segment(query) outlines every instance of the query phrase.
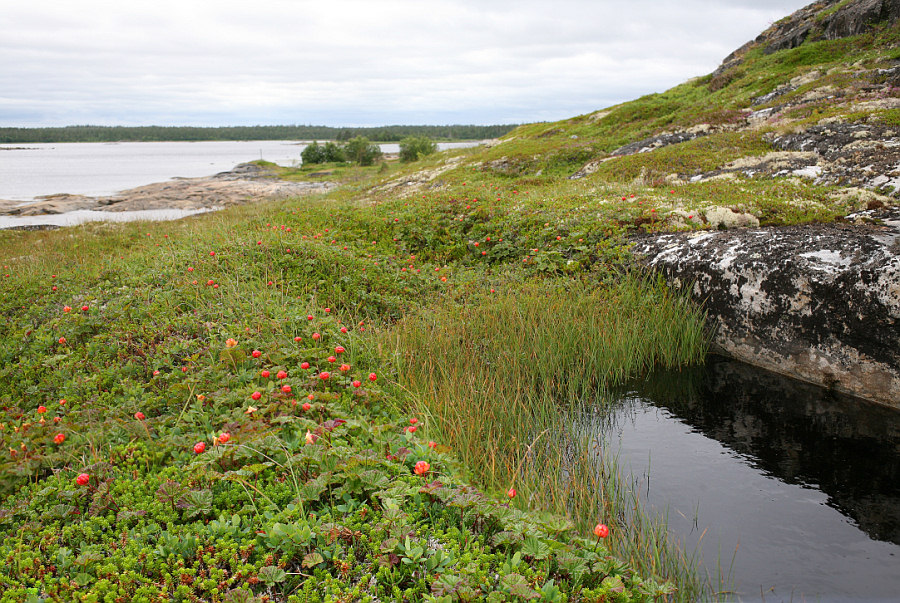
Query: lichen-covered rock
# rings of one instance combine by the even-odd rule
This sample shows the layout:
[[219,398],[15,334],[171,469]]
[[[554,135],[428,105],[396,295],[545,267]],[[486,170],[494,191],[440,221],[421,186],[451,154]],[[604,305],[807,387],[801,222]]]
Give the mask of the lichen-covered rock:
[[858,35],[866,32],[875,24],[881,22],[893,22],[900,18],[900,0],[853,0],[849,2],[842,0],[826,0],[813,3],[795,12],[791,16],[776,23],[757,38],[755,42],[764,46],[765,53],[772,53],[783,49],[794,48],[807,41],[826,39],[831,40]]
[[[862,188],[876,191],[900,199],[900,135],[895,128],[884,125],[831,121],[788,133],[769,133],[764,137],[776,150],[760,156],[746,156],[725,164],[714,170],[691,176],[691,181],[702,181],[728,174],[738,174],[750,177],[758,176],[781,177],[802,177],[819,184]],[[900,99],[888,99],[895,102],[900,108]]]
[[693,298],[704,305],[712,326],[714,347],[733,357],[787,375],[881,403],[900,409],[900,210],[894,209],[853,214],[844,223],[677,234],[646,235],[635,239],[634,251],[675,286],[688,287]]
[[597,171],[602,163],[616,157],[645,153],[664,147],[689,141],[702,136],[706,136],[718,130],[708,124],[704,123],[683,131],[663,133],[658,135],[622,146],[612,151],[608,157],[591,160],[568,178],[572,180],[576,180],[590,175]]
[[611,156],[625,156],[640,153],[648,152],[659,148],[692,140],[698,137],[707,135],[715,130],[707,124],[702,124],[685,131],[665,133],[632,143],[627,144],[611,152]]
[[[766,54],[797,47],[805,43],[827,39],[832,40],[866,33],[879,23],[894,24],[900,17],[900,0],[820,0],[810,4],[773,24],[753,40],[746,43],[725,58],[722,63],[711,75],[711,83],[731,81],[729,75],[737,73],[747,53],[753,48],[762,48]],[[792,89],[786,86],[774,92],[770,98],[757,97],[752,104],[763,104]]]
[[728,229],[746,227],[757,227],[760,225],[759,220],[756,216],[748,213],[735,210],[731,208],[714,206],[709,208],[704,211],[704,217],[712,229]]
[[814,152],[818,158],[819,169],[810,175],[817,183],[864,187],[882,191],[894,195],[900,195],[900,140],[895,130],[885,126],[876,126],[865,124],[853,124],[833,123],[813,126],[797,133],[770,136],[770,140],[776,148],[785,151]]

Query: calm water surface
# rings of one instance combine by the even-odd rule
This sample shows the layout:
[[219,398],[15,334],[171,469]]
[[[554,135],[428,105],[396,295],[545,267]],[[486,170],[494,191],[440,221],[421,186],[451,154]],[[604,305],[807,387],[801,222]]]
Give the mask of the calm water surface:
[[691,549],[699,543],[706,570],[715,575],[719,564],[732,574],[735,601],[900,601],[900,412],[833,395],[824,390],[796,382],[736,362],[713,356],[704,368],[674,373],[656,373],[624,392],[612,420],[602,427],[608,447],[619,450],[619,461],[630,470],[648,503],[655,509],[668,510],[669,528]]
[[[175,177],[202,177],[229,170],[239,163],[262,159],[286,166],[298,165],[305,143],[294,141],[208,141],[202,142],[48,143],[0,144],[0,199],[29,201],[38,196],[63,193],[93,196],[109,195],[125,189],[168,180]],[[439,149],[473,146],[478,142],[440,143]],[[385,153],[399,153],[399,144],[385,144],[380,146]]]

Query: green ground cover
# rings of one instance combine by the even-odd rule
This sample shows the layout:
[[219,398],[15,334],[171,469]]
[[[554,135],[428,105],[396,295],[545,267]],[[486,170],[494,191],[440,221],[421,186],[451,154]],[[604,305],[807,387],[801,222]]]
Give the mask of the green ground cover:
[[[506,212],[449,203],[445,195],[412,203],[389,196],[361,201],[352,181],[330,196],[248,206],[174,223],[84,226],[51,232],[0,232],[2,332],[0,336],[0,385],[3,502],[0,506],[2,600],[352,600],[651,600],[676,588],[664,575],[627,560],[624,515],[596,505],[588,517],[564,518],[565,507],[545,504],[539,481],[520,479],[514,499],[494,476],[480,474],[433,407],[424,407],[406,379],[417,369],[397,354],[423,343],[407,334],[433,310],[440,316],[452,305],[490,308],[536,287],[581,287],[588,297],[615,309],[623,284],[635,282],[619,227],[578,234],[576,224],[554,224],[561,208],[523,207]],[[649,339],[637,365],[610,369],[629,374],[652,364],[661,342]],[[632,307],[626,321],[643,322],[645,314],[684,302],[664,296],[659,305]],[[591,534],[596,523],[609,524],[612,534],[601,540]],[[702,345],[702,336],[680,357],[694,361]],[[609,366],[628,353],[611,343]],[[480,329],[473,314],[461,324]],[[538,389],[547,375],[532,376]],[[473,427],[485,418],[470,416]]]
[[[703,317],[680,297],[642,275],[628,251],[627,233],[672,228],[669,212],[731,196],[772,223],[826,219],[844,200],[798,216],[796,198],[828,200],[827,190],[799,183],[777,186],[768,181],[728,181],[667,187],[616,182],[596,175],[575,181],[557,175],[499,174],[488,164],[494,149],[461,149],[405,166],[326,166],[343,185],[327,195],[245,206],[172,223],[80,226],[53,232],[1,232],[0,431],[3,453],[0,556],[7,561],[0,575],[6,600],[345,600],[617,600],[710,597],[718,585],[700,577],[687,554],[668,541],[664,524],[644,514],[626,480],[590,434],[571,430],[573,415],[604,406],[607,388],[657,365],[676,366],[699,361],[704,354]],[[591,533],[598,522],[612,530],[600,543]],[[406,183],[422,172],[430,178],[415,186]],[[285,177],[304,177],[302,169],[281,171]]]
[[[734,176],[692,183],[689,178],[737,159],[768,154],[767,128],[734,131],[752,99],[818,69],[781,101],[833,84],[855,95],[869,85],[845,66],[889,66],[896,57],[896,28],[878,28],[862,37],[814,43],[769,55],[752,48],[733,69],[598,112],[551,124],[522,125],[492,146],[446,151],[406,165],[391,161],[370,167],[340,164],[274,169],[282,179],[336,182],[340,187],[325,195],[248,205],[166,224],[92,224],[49,232],[0,231],[0,560],[0,601],[471,601],[631,601],[716,599],[721,584],[700,574],[691,555],[669,540],[664,522],[648,513],[585,417],[601,420],[615,386],[656,366],[677,367],[702,361],[706,347],[702,312],[639,268],[629,250],[628,236],[642,232],[709,229],[699,213],[716,206],[755,216],[764,226],[829,221],[866,206],[866,196],[796,179]],[[849,112],[837,102],[812,100],[785,113],[786,128],[836,116],[895,124],[897,108]],[[623,144],[700,124],[726,127],[708,136],[635,156],[609,158]],[[592,161],[595,169],[580,179],[569,177]]]

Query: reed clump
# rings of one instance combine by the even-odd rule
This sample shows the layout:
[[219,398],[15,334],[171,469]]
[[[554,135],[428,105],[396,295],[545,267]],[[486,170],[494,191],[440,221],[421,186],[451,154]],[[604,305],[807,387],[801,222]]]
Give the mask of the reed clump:
[[694,562],[668,540],[664,521],[643,511],[635,485],[619,473],[615,457],[606,450],[597,429],[585,429],[585,417],[602,420],[614,399],[608,389],[658,366],[672,368],[703,361],[706,351],[703,314],[685,298],[651,278],[631,274],[609,286],[594,288],[584,284],[532,283],[466,306],[449,303],[403,321],[382,338],[381,345],[394,356],[401,386],[411,393],[420,415],[426,416],[432,436],[448,446],[483,487],[504,491],[514,487],[522,504],[567,515],[581,531],[588,532],[597,521],[612,525],[611,548],[645,572],[671,579],[679,585],[678,599],[694,600],[704,592]]

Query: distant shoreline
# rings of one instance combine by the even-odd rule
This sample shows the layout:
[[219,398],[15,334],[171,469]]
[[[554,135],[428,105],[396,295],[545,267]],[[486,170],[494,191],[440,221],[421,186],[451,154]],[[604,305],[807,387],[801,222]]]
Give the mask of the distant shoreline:
[[425,136],[437,142],[462,142],[498,138],[515,128],[518,124],[488,125],[458,125],[396,125],[372,127],[290,126],[229,126],[225,127],[155,126],[76,126],[37,128],[0,127],[0,145],[76,142],[80,143],[157,142],[271,141],[276,140],[321,141],[345,141],[358,136],[363,136],[374,142],[385,143],[397,143],[409,136]]

